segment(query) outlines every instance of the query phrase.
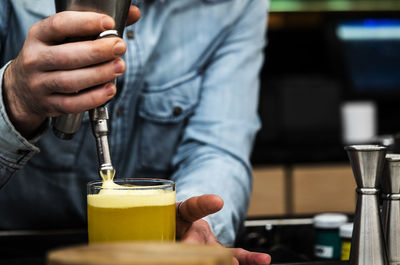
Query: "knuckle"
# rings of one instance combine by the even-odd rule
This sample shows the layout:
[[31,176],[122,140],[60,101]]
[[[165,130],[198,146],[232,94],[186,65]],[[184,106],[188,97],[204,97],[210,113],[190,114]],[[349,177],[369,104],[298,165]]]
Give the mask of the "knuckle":
[[59,13],[58,13],[50,17],[48,21],[50,29],[55,33],[57,34],[61,34],[62,33],[63,25],[63,18],[65,15],[65,13],[63,12]]
[[[47,78],[46,80],[41,82],[36,85],[35,84],[35,89],[39,89],[40,88],[44,93],[49,94],[53,94],[55,91],[56,83],[56,79],[54,78]],[[39,78],[35,79],[38,80],[39,80]]]
[[59,53],[54,50],[56,49],[47,49],[46,51],[41,53],[40,55],[46,66],[50,69],[57,69],[57,66],[60,60],[60,58],[62,58]]
[[71,80],[66,74],[60,73],[58,77],[54,79],[54,90],[60,92],[67,92],[72,90],[73,89],[73,85]]
[[79,112],[76,109],[76,105],[72,99],[71,97],[63,97],[60,101],[60,103],[58,107],[58,111],[64,114],[69,113],[75,113]]
[[51,104],[51,108],[49,108],[49,111],[50,115],[58,116],[59,115],[66,114],[66,113],[63,109],[62,101],[61,99],[54,102],[54,100]]
[[102,102],[101,98],[100,98],[95,94],[97,93],[89,93],[88,96],[89,96],[88,98],[88,102],[92,107],[97,106],[101,104]]
[[51,80],[45,80],[47,81],[42,83],[44,84],[41,84],[41,87],[46,94],[53,94],[55,90],[55,83],[54,79],[49,79]]
[[53,49],[49,49],[45,52],[43,52],[42,59],[46,62],[46,66],[51,69],[59,69],[65,67],[73,66],[74,64],[73,58],[71,58],[71,54],[66,51],[65,49],[57,48],[51,48]]
[[38,58],[37,53],[33,52],[25,52],[25,49],[22,53],[21,59],[21,63],[23,68],[31,68],[36,66],[38,62]]
[[43,23],[46,23],[48,19],[44,19],[46,20],[42,20],[38,22],[37,22],[31,26],[27,34],[27,39],[34,38],[32,37],[37,36],[38,32],[42,31]]
[[33,76],[28,76],[26,81],[28,85],[28,86],[31,90],[32,91],[36,91],[42,87],[43,87],[43,84],[41,79],[39,78],[37,78]]

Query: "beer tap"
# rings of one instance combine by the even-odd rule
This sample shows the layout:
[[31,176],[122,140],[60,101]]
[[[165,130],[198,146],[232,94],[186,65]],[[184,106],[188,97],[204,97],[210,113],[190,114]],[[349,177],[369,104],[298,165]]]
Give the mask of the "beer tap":
[[[108,121],[109,117],[107,106],[103,105],[90,110],[89,111],[89,117],[91,122],[92,132],[95,137],[98,157],[99,167],[99,173],[103,180],[113,180],[115,173],[115,169],[112,164],[109,144],[108,137],[110,133],[109,125]],[[108,30],[100,34],[98,38],[114,37],[118,37],[118,31],[114,30]],[[116,84],[116,78],[112,81]]]
[[91,122],[92,131],[96,141],[97,152],[98,156],[99,166],[99,173],[104,180],[112,180],[115,174],[115,170],[112,164],[110,151],[108,137],[110,133],[108,122],[109,117],[108,110],[105,106],[101,106],[96,108],[89,111],[89,115]]

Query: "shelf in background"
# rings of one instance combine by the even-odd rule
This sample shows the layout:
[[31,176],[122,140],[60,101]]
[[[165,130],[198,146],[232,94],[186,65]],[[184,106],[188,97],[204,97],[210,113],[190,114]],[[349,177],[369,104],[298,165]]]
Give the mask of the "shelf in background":
[[352,12],[357,11],[363,12],[384,11],[400,11],[400,1],[396,0],[270,0],[270,12],[338,12]]

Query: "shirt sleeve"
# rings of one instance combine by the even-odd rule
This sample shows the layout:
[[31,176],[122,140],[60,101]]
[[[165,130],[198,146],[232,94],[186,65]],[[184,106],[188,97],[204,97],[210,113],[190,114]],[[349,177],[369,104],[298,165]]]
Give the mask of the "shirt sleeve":
[[26,163],[34,154],[39,152],[39,148],[34,145],[34,144],[47,129],[48,125],[47,123],[40,129],[38,134],[33,138],[29,140],[23,137],[14,127],[8,117],[6,109],[4,105],[3,92],[3,79],[5,70],[11,62],[0,68],[0,188],[7,182],[12,173],[23,167]]
[[201,96],[201,100],[184,133],[183,138],[173,161],[177,169],[172,177],[177,183],[177,200],[183,200],[195,195],[208,194],[216,194],[222,197],[225,205],[221,211],[206,218],[220,242],[226,245],[233,245],[236,234],[246,215],[252,184],[252,172],[249,159],[255,135],[260,126],[257,110],[259,86],[259,72],[262,65],[265,42],[268,2],[264,0],[255,0],[248,3],[222,44],[215,53],[211,62],[204,73]]

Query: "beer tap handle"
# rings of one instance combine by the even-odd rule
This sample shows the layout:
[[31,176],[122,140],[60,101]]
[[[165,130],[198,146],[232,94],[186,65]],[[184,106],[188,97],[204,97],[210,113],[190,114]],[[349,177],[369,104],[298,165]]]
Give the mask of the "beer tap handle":
[[[91,122],[93,135],[94,135],[96,142],[99,164],[99,173],[103,180],[112,180],[115,174],[115,170],[112,164],[109,144],[108,137],[110,133],[108,122],[109,118],[107,106],[103,105],[88,111]],[[98,37],[98,39],[102,38],[111,37],[118,37],[118,30],[108,30],[101,33]],[[116,78],[112,81],[116,84]]]
[[91,122],[93,135],[94,135],[96,142],[97,151],[99,164],[99,172],[102,177],[110,178],[112,179],[115,173],[115,170],[112,164],[109,144],[108,137],[110,133],[108,121],[109,117],[107,107],[105,106],[100,106],[89,111],[89,114]]

